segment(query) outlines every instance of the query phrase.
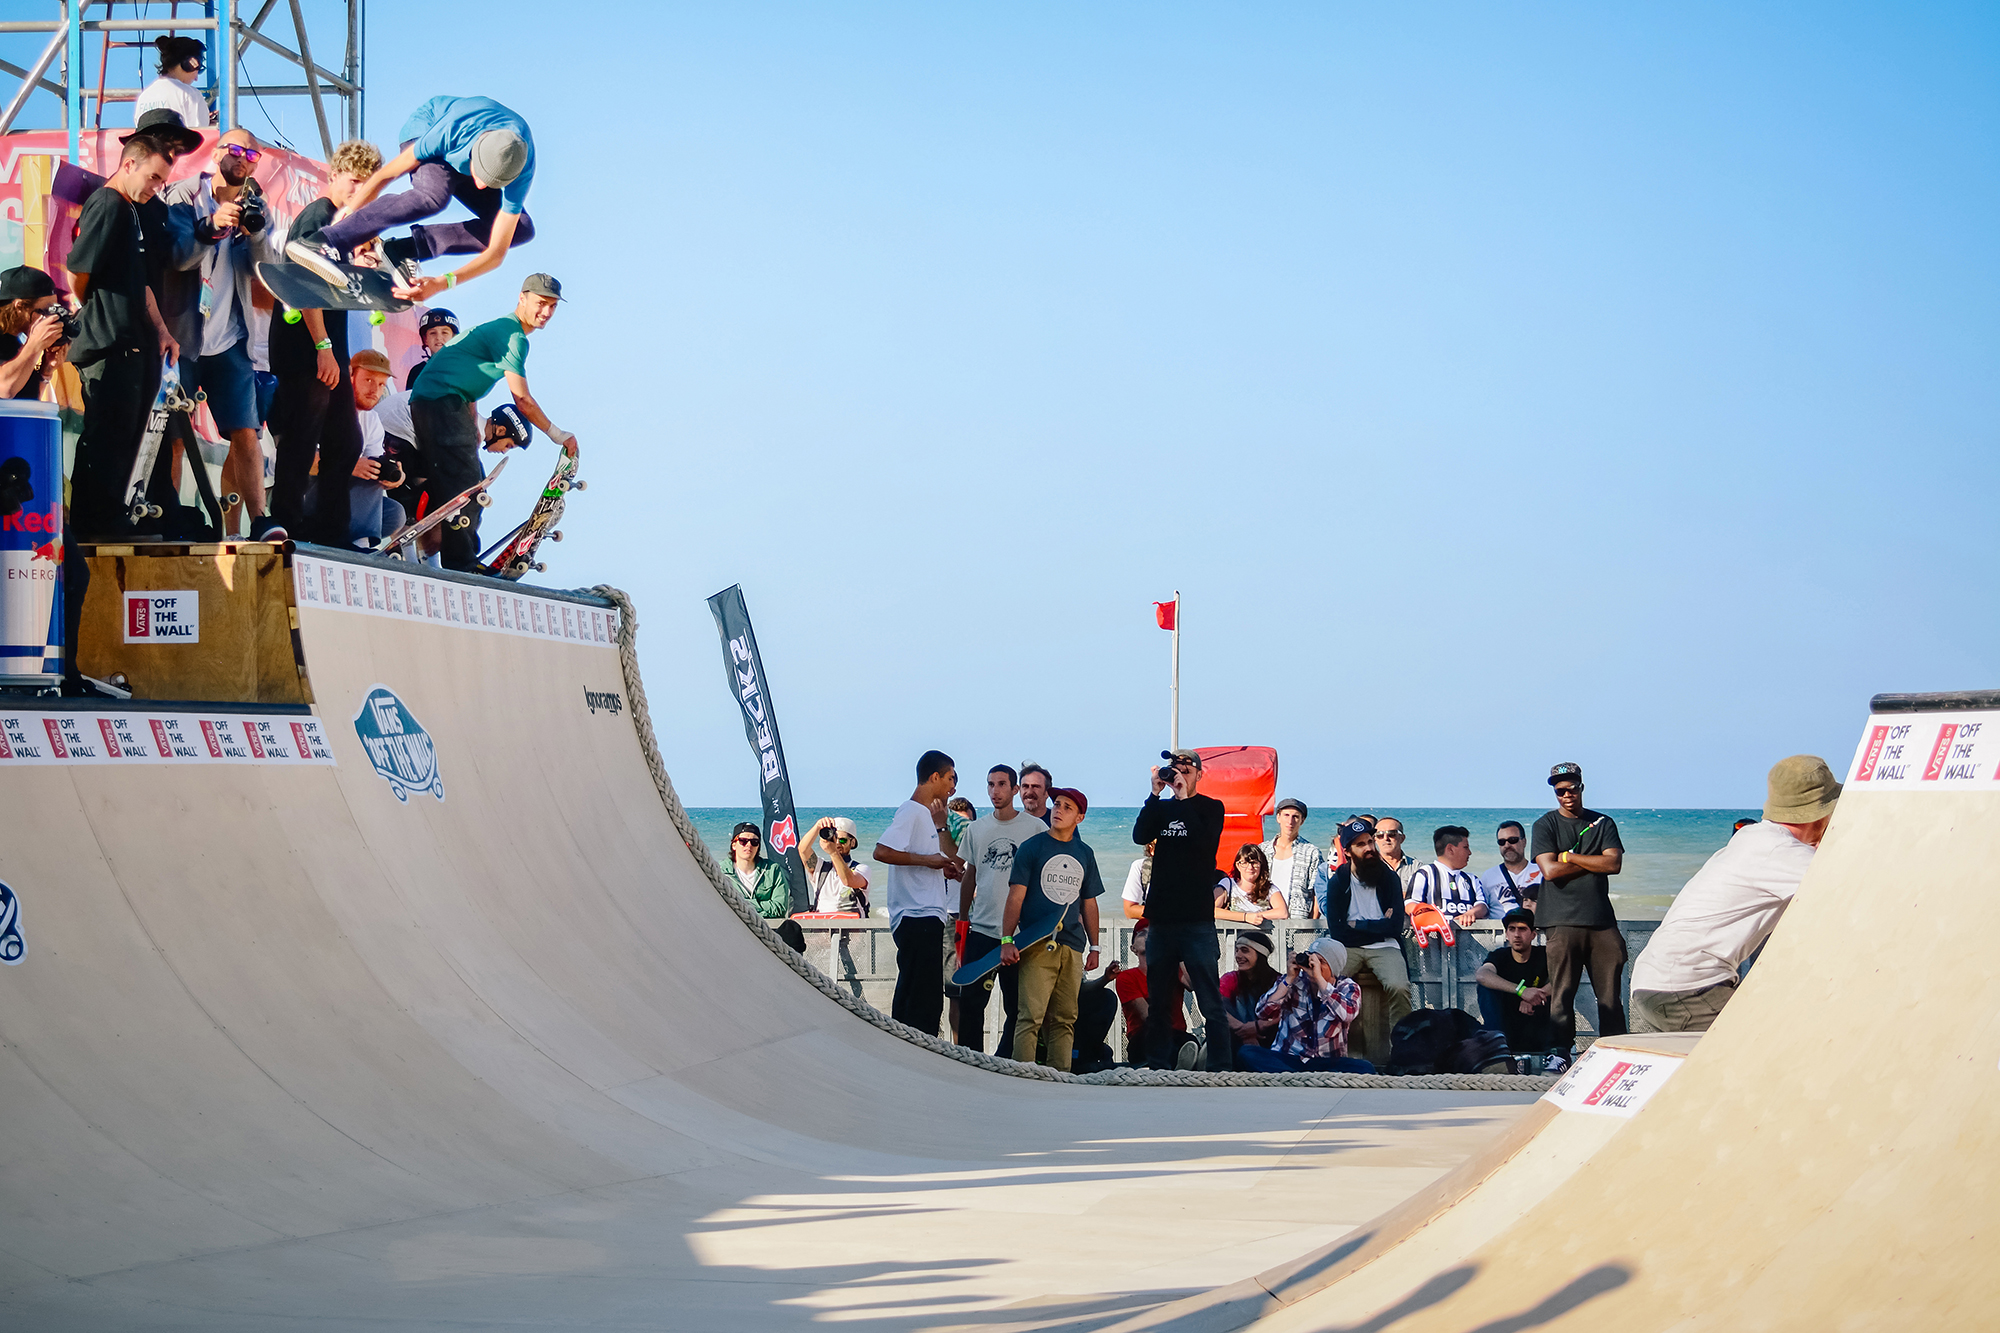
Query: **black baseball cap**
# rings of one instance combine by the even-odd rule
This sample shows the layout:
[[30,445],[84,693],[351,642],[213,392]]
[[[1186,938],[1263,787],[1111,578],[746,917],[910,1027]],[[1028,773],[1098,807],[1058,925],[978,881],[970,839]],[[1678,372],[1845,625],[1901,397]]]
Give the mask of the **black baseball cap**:
[[1510,910],[1502,916],[1501,921],[1503,928],[1519,923],[1533,927],[1536,922],[1532,911],[1524,907],[1517,907]]
[[0,272],[0,301],[24,300],[32,301],[56,295],[56,289],[50,277],[43,271],[32,266],[22,265]]
[[1553,786],[1566,778],[1582,786],[1583,778],[1580,766],[1572,762],[1563,762],[1555,765],[1551,768],[1548,779],[1548,785]]

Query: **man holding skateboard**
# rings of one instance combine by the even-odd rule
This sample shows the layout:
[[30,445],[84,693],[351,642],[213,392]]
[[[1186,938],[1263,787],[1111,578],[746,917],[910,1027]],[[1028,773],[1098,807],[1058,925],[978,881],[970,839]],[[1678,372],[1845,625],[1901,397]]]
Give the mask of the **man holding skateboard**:
[[[523,283],[514,313],[479,325],[449,343],[428,359],[411,392],[410,408],[417,449],[422,456],[427,507],[434,507],[476,485],[484,474],[477,456],[482,441],[476,405],[504,378],[522,417],[551,436],[572,458],[578,454],[577,436],[554,425],[531,393],[525,374],[529,334],[547,326],[562,298],[560,284],[553,276],[537,273]],[[479,509],[468,506],[469,525],[446,529],[441,543],[444,568],[472,573],[477,567]],[[486,447],[504,449],[511,443],[503,437]]]
[[[1009,891],[1009,878],[1018,846],[1046,828],[1013,805],[1018,790],[1014,768],[998,764],[989,771],[987,782],[992,811],[965,828],[962,846],[967,869],[960,885],[959,919],[967,924],[961,963],[969,963],[1002,948],[1002,918]],[[983,1051],[986,1006],[994,981],[990,978],[964,986],[960,996],[960,1044],[974,1051]],[[996,970],[1005,1018],[999,1052],[1011,1051],[1018,1007],[1018,969],[1010,965]]]
[[[391,238],[383,242],[383,255],[403,282],[396,295],[418,302],[500,265],[512,244],[529,242],[535,233],[524,207],[535,173],[533,137],[524,118],[490,98],[438,96],[420,106],[400,130],[401,151],[363,181],[339,218],[316,242],[291,246],[289,256],[337,286],[345,283],[337,265],[341,259],[387,231],[434,216],[456,199],[475,215],[470,222],[411,226],[409,238]],[[444,277],[424,277],[417,265],[424,259],[468,253],[477,256]],[[401,193],[378,199],[386,185],[408,174],[412,187]]]
[[[349,488],[335,485],[317,487],[311,514],[306,511],[305,498],[316,456],[321,477],[348,477],[362,454],[361,430],[353,399],[345,312],[307,308],[299,322],[273,321],[269,335],[269,362],[280,383],[268,416],[277,451],[271,504],[273,516],[295,536],[336,548],[347,544],[351,518]],[[299,211],[287,234],[293,242],[316,234],[380,162],[380,151],[362,140],[343,142],[330,158],[324,194]]]
[[1087,798],[1077,789],[1059,788],[1052,791],[1051,828],[1024,841],[1014,853],[1001,932],[1002,966],[1019,965],[1017,1019],[1011,1056],[1021,1063],[1034,1063],[1046,1024],[1046,1063],[1065,1073],[1071,1068],[1080,989],[1084,973],[1098,966],[1099,918],[1097,900],[1104,888],[1092,850],[1075,832],[1087,809]]

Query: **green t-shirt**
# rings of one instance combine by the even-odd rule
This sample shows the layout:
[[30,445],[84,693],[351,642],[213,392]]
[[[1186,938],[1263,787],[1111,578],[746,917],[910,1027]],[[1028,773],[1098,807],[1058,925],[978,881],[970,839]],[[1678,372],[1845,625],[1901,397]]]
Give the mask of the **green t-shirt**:
[[507,372],[524,376],[529,347],[527,332],[516,317],[510,315],[482,323],[458,335],[426,361],[411,390],[414,399],[435,399],[456,396],[474,404],[486,396]]

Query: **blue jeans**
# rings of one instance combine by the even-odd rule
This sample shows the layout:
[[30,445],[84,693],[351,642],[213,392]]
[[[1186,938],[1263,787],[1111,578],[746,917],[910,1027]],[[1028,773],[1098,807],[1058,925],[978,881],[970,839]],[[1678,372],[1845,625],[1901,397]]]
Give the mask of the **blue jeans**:
[[1364,1074],[1376,1074],[1376,1067],[1368,1060],[1352,1057],[1323,1056],[1308,1058],[1271,1051],[1262,1047],[1242,1046],[1236,1054],[1239,1067],[1249,1072],[1276,1073],[1301,1072],[1340,1072]]

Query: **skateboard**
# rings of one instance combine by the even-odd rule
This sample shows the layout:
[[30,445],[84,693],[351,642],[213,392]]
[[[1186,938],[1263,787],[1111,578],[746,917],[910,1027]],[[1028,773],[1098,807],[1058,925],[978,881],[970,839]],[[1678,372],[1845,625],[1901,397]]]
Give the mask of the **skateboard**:
[[[1046,915],[1038,921],[1017,923],[1014,935],[1015,946],[1023,956],[1032,948],[1050,941],[1061,929],[1066,919],[1067,904],[1052,914]],[[1003,945],[994,948],[978,958],[964,962],[951,976],[951,984],[962,987],[976,985],[1002,966]]]
[[179,361],[167,362],[163,356],[163,369],[160,386],[147,420],[130,476],[126,495],[128,516],[133,525],[162,516],[162,507],[147,501],[147,490],[171,416],[175,412],[192,412],[198,403],[205,401],[205,393],[199,392],[192,398],[187,395],[180,382]]
[[439,526],[448,522],[456,529],[470,524],[471,516],[460,513],[469,503],[484,507],[492,502],[487,488],[500,476],[509,460],[503,456],[493,470],[480,481],[384,539],[378,548],[378,553],[387,556],[410,544]]
[[372,269],[343,263],[340,267],[347,276],[346,288],[336,288],[311,269],[292,261],[275,262],[264,261],[254,265],[258,277],[285,309],[283,317],[289,324],[300,321],[304,309],[368,310],[370,324],[380,325],[389,313],[410,309],[414,303],[393,295],[397,280],[388,269]]
[[543,538],[560,542],[563,534],[552,527],[563,515],[567,491],[586,489],[587,483],[575,477],[579,460],[565,452],[559,452],[556,468],[527,519],[480,558],[479,572],[508,580],[519,580],[528,570],[542,571],[547,567],[533,559]]

